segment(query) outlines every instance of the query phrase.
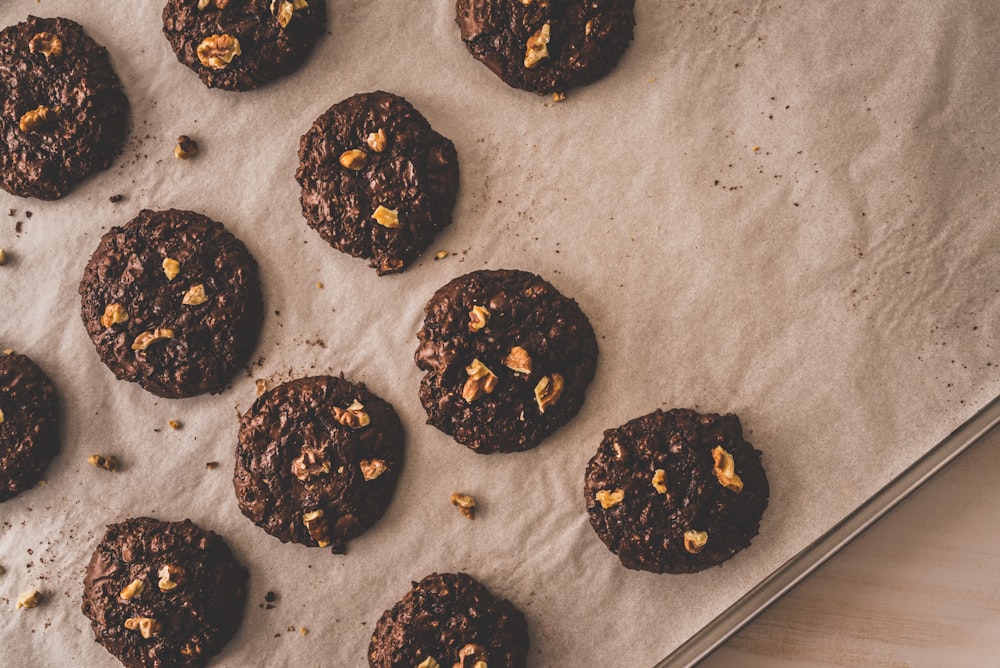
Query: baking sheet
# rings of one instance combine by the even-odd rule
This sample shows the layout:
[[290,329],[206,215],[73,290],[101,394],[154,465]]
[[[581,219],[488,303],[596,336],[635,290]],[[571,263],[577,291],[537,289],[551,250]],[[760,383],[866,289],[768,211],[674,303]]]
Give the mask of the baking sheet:
[[[994,85],[1000,8],[993,3],[863,2],[825,3],[637,1],[637,39],[612,75],[560,103],[509,89],[464,52],[450,3],[331,1],[330,33],[300,73],[252,93],[209,91],[177,61],[159,32],[159,2],[123,9],[120,4],[17,0],[0,7],[4,26],[33,14],[74,18],[108,49],[133,105],[133,139],[114,166],[57,203],[21,200],[0,192],[0,241],[11,261],[0,269],[0,345],[30,354],[53,378],[63,398],[64,450],[45,474],[46,484],[0,506],[0,665],[47,666],[72,658],[86,666],[117,665],[93,639],[79,606],[84,565],[107,523],[136,515],[192,520],[223,535],[252,573],[244,625],[213,666],[363,665],[373,623],[419,578],[433,571],[466,570],[525,610],[531,634],[530,666],[653,665],[886,484],[1000,391],[996,346],[1000,292],[991,282],[1000,267],[996,230],[999,144]],[[260,264],[268,316],[254,365],[222,395],[168,402],[114,379],[98,360],[80,321],[76,285],[100,235],[141,208],[195,209],[223,222],[246,243]],[[580,416],[534,451],[508,456],[476,456],[424,423],[412,356],[425,300],[450,277],[482,267],[531,269],[580,302],[592,321],[602,350],[598,372]],[[690,577],[626,572],[588,527],[581,478],[603,430],[661,406],[737,412],[769,471],[773,498],[754,545],[720,568]],[[393,403],[408,429],[407,464],[388,514],[343,555],[279,543],[242,518],[230,487],[238,415],[255,399],[255,381],[342,371]],[[454,223],[430,249],[454,253],[439,262],[428,257],[401,275],[379,278],[363,262],[332,251],[302,221],[294,175],[298,138],[325,108],[352,93],[382,88],[405,96],[457,145],[463,179]],[[189,163],[172,158],[173,141],[184,132],[202,143],[202,156]],[[482,511],[469,523],[447,502],[451,491],[476,495]],[[88,466],[87,455],[118,454],[125,468],[115,475]],[[15,612],[17,594],[35,586],[47,595],[41,608]],[[262,608],[267,590],[279,594],[275,609]]]

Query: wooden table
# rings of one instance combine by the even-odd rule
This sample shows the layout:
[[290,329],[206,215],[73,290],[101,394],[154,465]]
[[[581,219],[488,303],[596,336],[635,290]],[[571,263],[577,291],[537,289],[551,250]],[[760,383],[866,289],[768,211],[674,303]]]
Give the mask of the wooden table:
[[702,662],[698,668],[780,668],[808,666],[1000,667],[1000,430],[995,430],[966,453]]

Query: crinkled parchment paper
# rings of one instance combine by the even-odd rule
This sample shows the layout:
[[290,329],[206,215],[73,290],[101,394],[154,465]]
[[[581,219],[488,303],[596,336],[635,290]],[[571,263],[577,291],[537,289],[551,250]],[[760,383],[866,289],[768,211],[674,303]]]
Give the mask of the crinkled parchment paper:
[[[0,192],[0,241],[11,261],[0,269],[0,345],[29,354],[48,371],[62,395],[63,451],[44,476],[47,484],[0,505],[0,664],[6,666],[117,665],[97,643],[79,608],[84,565],[107,523],[138,515],[192,520],[223,535],[252,574],[242,628],[213,666],[363,666],[374,621],[420,578],[433,571],[467,570],[524,610],[530,623],[530,666],[651,665],[852,510],[1000,391],[998,192],[1000,188],[997,88],[1000,5],[994,2],[776,2],[637,0],[637,39],[612,75],[560,103],[508,88],[466,53],[453,20],[453,2],[330,0],[330,32],[298,74],[246,94],[208,90],[174,56],[160,31],[161,2],[5,1],[0,9],[4,26],[33,14],[74,18],[108,49],[133,105],[131,141],[113,166],[56,203],[22,200]],[[102,233],[144,208],[191,208],[221,221],[245,242],[260,263],[267,315],[254,365],[222,395],[164,401],[114,377],[99,361],[79,319],[78,280]],[[532,452],[477,456],[424,423],[413,356],[424,303],[436,288],[460,273],[486,267],[538,272],[580,303],[593,322],[602,351],[597,375],[580,416]],[[589,527],[582,492],[583,472],[605,429],[655,409],[679,406],[740,414],[751,442],[762,450],[774,495],[754,544],[722,567],[691,576],[660,576],[624,570]],[[230,483],[238,417],[255,399],[255,381],[343,371],[393,403],[407,426],[407,461],[395,499],[383,519],[341,555],[279,543],[240,515]],[[319,113],[350,94],[382,88],[405,96],[458,146],[463,178],[455,219],[422,260],[401,275],[379,278],[363,262],[330,250],[300,217],[295,171],[298,140]],[[447,502],[453,490],[475,495],[482,511],[469,523]],[[200,158],[178,162],[171,149],[182,132],[202,143]],[[86,464],[91,453],[117,454],[124,468],[114,475]],[[17,594],[34,586],[47,596],[39,609],[14,611]],[[262,608],[266,591],[278,593],[275,609]]]

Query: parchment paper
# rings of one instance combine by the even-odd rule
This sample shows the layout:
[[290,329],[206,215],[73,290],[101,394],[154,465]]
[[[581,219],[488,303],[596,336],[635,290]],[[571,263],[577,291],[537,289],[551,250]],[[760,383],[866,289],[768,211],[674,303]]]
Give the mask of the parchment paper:
[[[0,345],[29,354],[50,373],[62,396],[64,445],[40,487],[0,505],[0,664],[5,666],[118,665],[94,640],[79,607],[84,566],[106,524],[137,514],[194,521],[223,535],[252,574],[242,629],[213,666],[363,666],[374,621],[420,578],[434,571],[467,570],[525,611],[531,628],[530,666],[651,665],[858,505],[1000,391],[997,196],[1000,184],[996,77],[1000,8],[996,2],[858,1],[831,3],[637,0],[637,39],[611,76],[560,103],[508,88],[466,53],[453,20],[453,2],[330,0],[330,32],[300,73],[245,95],[208,90],[174,56],[160,31],[161,2],[6,1],[0,9],[4,26],[34,15],[72,17],[109,50],[133,105],[133,138],[113,167],[53,204],[0,195],[0,241],[11,261],[0,269]],[[145,208],[191,208],[221,221],[245,242],[260,264],[268,316],[254,366],[221,395],[168,402],[116,379],[99,361],[79,319],[78,282],[101,233]],[[579,301],[598,334],[602,358],[580,417],[531,452],[515,455],[477,456],[425,424],[417,393],[420,374],[412,361],[423,305],[435,289],[458,274],[484,267],[530,269]],[[626,571],[590,529],[582,496],[583,471],[604,430],[661,406],[737,413],[764,459],[774,494],[754,545],[720,568],[689,577]],[[393,403],[407,426],[407,461],[395,499],[385,517],[343,555],[279,543],[240,515],[230,483],[238,417],[255,399],[255,382],[342,371]],[[382,88],[405,96],[458,146],[463,180],[454,222],[419,263],[401,275],[378,278],[365,263],[331,250],[302,220],[294,176],[298,140],[319,113],[350,94]],[[173,159],[172,147],[182,132],[200,141],[203,154],[189,163]],[[481,513],[470,523],[447,502],[453,490],[475,495]],[[117,454],[125,467],[115,475],[86,464],[91,453]],[[14,611],[17,594],[34,586],[46,595],[39,609]],[[266,591],[278,593],[275,609],[262,608]]]

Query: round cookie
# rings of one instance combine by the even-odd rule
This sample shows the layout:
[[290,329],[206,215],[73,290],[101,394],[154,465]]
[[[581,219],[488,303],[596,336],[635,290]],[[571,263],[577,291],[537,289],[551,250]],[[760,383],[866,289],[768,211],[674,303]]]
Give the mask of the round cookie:
[[0,355],[0,503],[36,485],[43,471],[59,450],[56,392],[50,380],[40,368],[26,356],[8,351]]
[[337,377],[323,376],[297,379],[283,384],[261,395],[240,421],[234,482],[237,501],[244,515],[280,541],[322,547],[331,546],[334,553],[344,553],[348,541],[360,535],[381,517],[390,503],[403,462],[404,431],[393,406],[368,391],[363,383],[354,384]]
[[367,258],[379,275],[402,271],[430,244],[435,234],[450,224],[459,182],[458,157],[453,143],[433,130],[427,120],[402,97],[380,91],[349,97],[328,109],[301,139],[296,177],[302,189],[300,200],[304,218],[333,248],[356,257]]
[[85,34],[81,25],[69,19],[28,17],[27,21],[0,30],[0,98],[3,102],[3,112],[0,116],[0,187],[16,196],[52,200],[62,197],[90,174],[108,168],[120,150],[128,132],[128,101],[110,62],[107,50]]
[[145,210],[123,227],[115,227],[103,236],[87,266],[80,287],[83,321],[102,361],[121,379],[135,382],[160,397],[176,398],[221,392],[236,370],[248,360],[254,348],[262,321],[262,303],[256,263],[242,242],[224,229],[223,225],[197,213],[177,210],[155,211]]
[[606,431],[598,451],[587,466],[584,491],[591,524],[601,539],[627,568],[658,573],[694,573],[726,561],[751,543],[768,503],[769,485],[761,463],[761,453],[743,439],[741,423],[736,415],[701,414],[684,408],[664,412],[659,410]]
[[491,668],[521,668],[525,667],[529,641],[525,617],[510,601],[496,597],[478,581],[464,573],[435,573],[418,582],[391,610],[386,610],[377,623],[369,646],[368,659],[370,668],[393,668],[397,666],[439,666],[443,668],[474,668],[480,661]]
[[457,20],[462,38],[471,54],[512,87],[542,93],[563,93],[571,88],[592,83],[606,74],[615,66],[633,38],[635,0],[457,0]]
[[149,668],[183,668],[204,666],[217,654],[235,633],[242,619],[248,576],[247,570],[235,560],[223,539],[213,532],[203,530],[189,520],[171,523],[141,516],[110,525],[86,568],[82,611],[90,620],[96,641],[126,666]]
[[301,65],[326,27],[326,0],[168,0],[162,12],[163,30],[179,61],[197,73],[207,87],[236,91],[247,91],[292,72]]
[[595,373],[598,350],[592,326],[575,301],[560,294],[552,285],[534,274],[513,270],[480,270],[456,278],[437,291],[425,307],[425,324],[418,334],[420,344],[414,356],[418,367],[426,372],[418,392],[431,424],[480,454],[529,450],[577,414],[584,401],[586,390]]

